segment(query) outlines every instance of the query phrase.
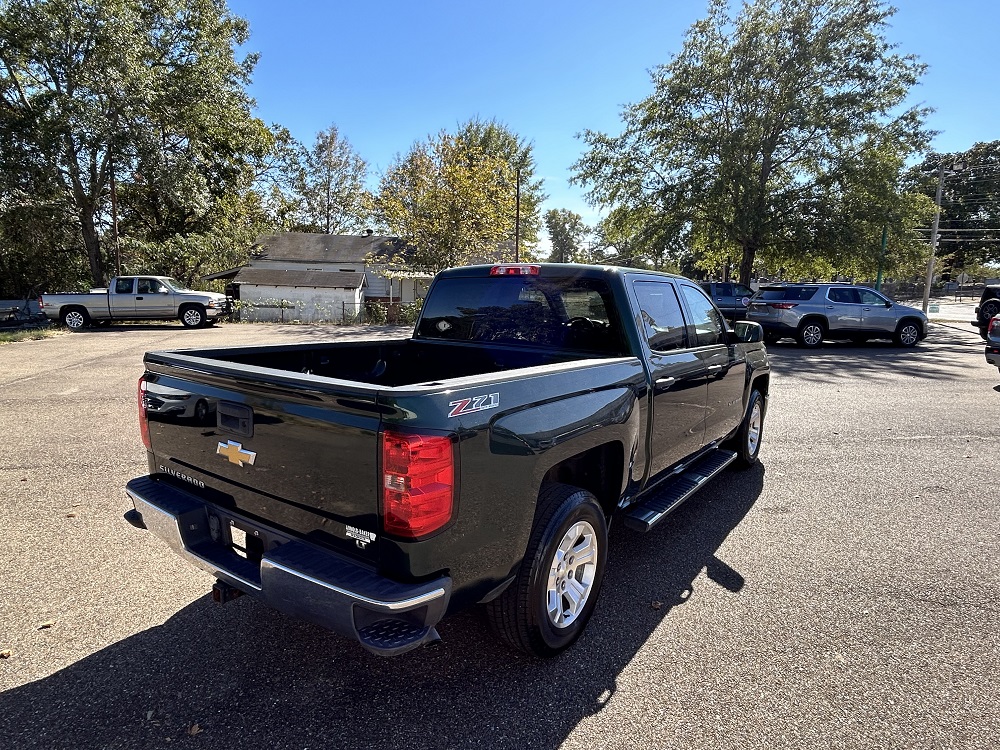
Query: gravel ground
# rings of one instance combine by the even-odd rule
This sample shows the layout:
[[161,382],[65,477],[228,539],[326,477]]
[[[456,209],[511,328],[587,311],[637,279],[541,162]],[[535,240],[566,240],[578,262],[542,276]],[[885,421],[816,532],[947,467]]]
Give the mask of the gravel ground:
[[442,643],[390,660],[372,656],[346,640],[268,609],[247,596],[225,607],[211,605],[210,579],[122,520],[125,481],[146,471],[136,423],[135,388],[145,350],[399,334],[397,330],[227,325],[191,332],[174,325],[127,326],[0,346],[0,655],[0,727],[0,746],[14,748],[260,747],[271,748],[993,748],[998,731],[1000,523],[994,499],[1000,376],[984,362],[982,342],[969,324],[936,322],[928,339],[913,351],[875,342],[862,346],[832,344],[808,353],[786,343],[771,347],[775,372],[760,468],[725,473],[647,536],[613,528],[610,561],[599,605],[585,637],[563,657],[542,663],[512,652],[488,635],[477,613],[464,613],[442,623]]

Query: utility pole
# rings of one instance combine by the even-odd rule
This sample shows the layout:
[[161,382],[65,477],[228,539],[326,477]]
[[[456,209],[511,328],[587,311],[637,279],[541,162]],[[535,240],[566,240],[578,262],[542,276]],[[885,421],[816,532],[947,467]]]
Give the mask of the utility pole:
[[881,238],[881,244],[875,289],[879,292],[881,290],[883,271],[884,262],[887,246],[888,232],[888,228],[887,224],[883,226]]
[[117,194],[115,175],[115,169],[112,156],[109,152],[110,190],[112,217],[112,233],[115,250],[115,256],[116,276],[121,276],[121,257],[118,227]]
[[516,202],[515,225],[515,263],[520,263],[519,250],[520,220],[520,167],[516,167]]
[[[946,171],[943,161],[938,167],[938,181],[935,199],[935,212],[931,234],[931,248],[922,306],[923,312],[926,314],[928,308],[930,291],[934,273],[935,253],[939,239],[938,235],[939,229],[942,195]],[[964,163],[955,163],[950,168],[953,174],[966,168]]]
[[945,168],[943,162],[939,165],[938,174],[938,180],[935,201],[935,212],[931,234],[931,242],[930,255],[922,303],[922,310],[926,314],[928,310],[930,292],[934,274],[935,256],[936,247],[938,242],[938,234],[940,219],[941,202],[945,173]]

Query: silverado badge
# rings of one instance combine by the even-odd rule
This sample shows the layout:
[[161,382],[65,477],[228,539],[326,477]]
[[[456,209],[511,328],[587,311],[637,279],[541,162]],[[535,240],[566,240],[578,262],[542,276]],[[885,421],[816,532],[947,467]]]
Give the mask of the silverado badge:
[[221,454],[227,458],[229,462],[242,467],[246,464],[254,465],[256,457],[256,453],[251,451],[244,450],[241,443],[229,440],[225,443],[218,443],[217,454]]

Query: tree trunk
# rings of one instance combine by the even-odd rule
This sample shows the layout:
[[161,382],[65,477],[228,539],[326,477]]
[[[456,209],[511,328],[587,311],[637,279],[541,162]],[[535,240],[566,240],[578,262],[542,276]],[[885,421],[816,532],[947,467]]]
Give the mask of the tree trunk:
[[760,243],[758,238],[750,238],[742,243],[742,257],[739,274],[739,282],[745,286],[749,286],[756,254]]
[[80,207],[79,214],[81,225],[82,235],[89,262],[93,282],[95,287],[101,287],[105,285],[103,262],[102,261],[99,235],[95,223],[93,213],[88,211],[86,207]]

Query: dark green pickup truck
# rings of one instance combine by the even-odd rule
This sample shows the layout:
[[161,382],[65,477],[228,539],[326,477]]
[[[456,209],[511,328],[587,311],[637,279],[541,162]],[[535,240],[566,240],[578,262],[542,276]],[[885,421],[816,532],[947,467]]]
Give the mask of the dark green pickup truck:
[[[559,653],[579,638],[597,602],[608,553],[607,528],[615,516],[632,529],[645,532],[729,464],[756,462],[768,397],[770,371],[759,325],[739,322],[734,331],[697,284],[677,276],[621,268],[552,264],[513,264],[450,269],[436,276],[410,339],[147,353],[139,390],[140,422],[150,473],[127,484],[134,507],[125,517],[218,579],[213,592],[220,602],[245,592],[288,613],[322,624],[383,655],[403,652],[439,637],[434,626],[447,614],[482,603],[496,632],[515,647],[544,658]],[[187,393],[215,407],[198,417],[146,408],[157,392]]]

